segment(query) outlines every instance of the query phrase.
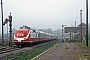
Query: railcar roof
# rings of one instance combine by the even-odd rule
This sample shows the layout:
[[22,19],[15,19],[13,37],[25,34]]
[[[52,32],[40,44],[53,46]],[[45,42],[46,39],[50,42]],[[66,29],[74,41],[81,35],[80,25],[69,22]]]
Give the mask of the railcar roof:
[[16,29],[19,30],[29,30],[27,29]]

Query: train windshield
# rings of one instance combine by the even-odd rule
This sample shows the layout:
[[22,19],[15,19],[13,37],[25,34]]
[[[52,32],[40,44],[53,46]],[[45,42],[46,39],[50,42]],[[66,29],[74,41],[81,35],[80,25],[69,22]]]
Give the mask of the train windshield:
[[28,35],[29,31],[28,29],[18,29],[20,30],[16,30],[15,35],[15,37],[22,38],[22,37],[26,37]]

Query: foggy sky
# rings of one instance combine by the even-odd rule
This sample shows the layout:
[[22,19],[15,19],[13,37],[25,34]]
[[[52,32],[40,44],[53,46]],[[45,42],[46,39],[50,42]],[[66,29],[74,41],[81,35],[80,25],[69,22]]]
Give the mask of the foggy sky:
[[[77,21],[77,25],[80,24],[80,11],[82,8],[82,20],[85,24],[86,22],[86,17],[85,19],[86,15],[85,16],[86,9],[85,11],[86,7],[86,0],[3,0],[3,5],[4,15],[4,19],[7,18],[10,12],[12,13],[13,21],[13,28],[18,29],[20,26],[25,25],[30,26],[32,28],[42,29],[43,28],[50,28],[54,30],[59,29],[61,29],[61,25],[64,24],[67,26],[75,26],[75,21]],[[90,1],[88,0],[89,2],[89,11],[90,9]],[[1,24],[0,25],[0,32],[1,30],[1,26],[2,28]],[[89,12],[89,17],[90,15],[90,10]],[[3,21],[1,20],[0,20],[0,23]],[[4,28],[6,31],[6,26]],[[1,8],[0,11],[1,13]],[[1,19],[1,14],[0,17]],[[90,16],[89,19],[90,21]]]

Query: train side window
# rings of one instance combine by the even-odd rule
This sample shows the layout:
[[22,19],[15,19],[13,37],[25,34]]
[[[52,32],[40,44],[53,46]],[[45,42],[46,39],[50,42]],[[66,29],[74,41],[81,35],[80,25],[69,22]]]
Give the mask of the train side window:
[[36,32],[36,36],[37,38],[37,34]]
[[39,32],[38,37],[40,37],[40,33]]
[[45,37],[45,34],[43,34],[43,37]]
[[43,34],[42,32],[42,36],[43,38]]
[[33,33],[33,37],[36,37],[36,35],[37,34]]
[[33,38],[35,36],[33,33]]
[[41,36],[42,38],[42,34],[41,32]]
[[42,37],[42,34],[40,34],[40,37]]

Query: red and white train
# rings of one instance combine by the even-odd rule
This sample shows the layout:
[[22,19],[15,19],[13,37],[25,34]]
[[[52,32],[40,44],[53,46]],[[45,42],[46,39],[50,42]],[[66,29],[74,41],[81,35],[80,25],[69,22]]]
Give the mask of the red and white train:
[[40,31],[36,31],[27,26],[21,26],[23,27],[19,27],[21,28],[17,30],[16,31],[14,35],[14,41],[15,45],[20,46],[21,45],[22,46],[27,45],[28,46],[34,43],[37,43],[46,41],[55,40],[56,38],[56,36],[52,34],[47,33]]

